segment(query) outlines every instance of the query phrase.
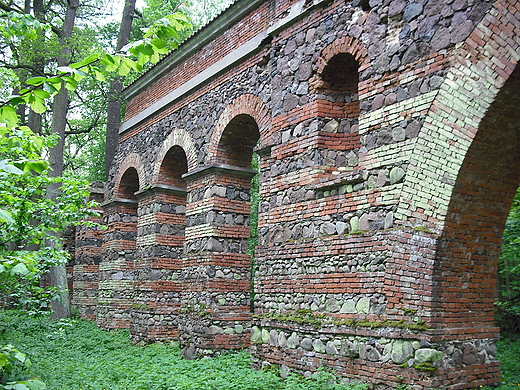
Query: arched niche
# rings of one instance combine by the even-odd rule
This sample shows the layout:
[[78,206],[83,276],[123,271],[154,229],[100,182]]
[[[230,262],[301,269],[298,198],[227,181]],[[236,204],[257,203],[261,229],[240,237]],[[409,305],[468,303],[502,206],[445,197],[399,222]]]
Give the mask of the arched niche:
[[222,134],[218,145],[217,154],[217,162],[223,164],[250,169],[253,150],[260,137],[259,128],[254,118],[246,114],[239,114],[230,121],[225,128]]

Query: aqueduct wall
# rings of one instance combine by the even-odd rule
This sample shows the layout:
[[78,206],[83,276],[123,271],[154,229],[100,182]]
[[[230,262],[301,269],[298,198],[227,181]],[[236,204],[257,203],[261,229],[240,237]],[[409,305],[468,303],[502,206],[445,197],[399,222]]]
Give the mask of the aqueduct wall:
[[[129,327],[134,341],[178,339],[187,357],[206,355],[222,349],[251,347],[257,368],[269,363],[306,374],[327,365],[346,378],[364,380],[381,389],[405,383],[416,389],[459,389],[490,385],[500,381],[494,343],[499,333],[492,320],[498,254],[505,220],[519,179],[520,4],[512,0],[385,0],[381,1],[309,0],[240,0],[126,89],[127,109],[103,204],[105,232],[83,231],[77,244],[73,302],[104,328]],[[252,152],[259,154],[259,239],[253,264],[247,251],[250,228]]]

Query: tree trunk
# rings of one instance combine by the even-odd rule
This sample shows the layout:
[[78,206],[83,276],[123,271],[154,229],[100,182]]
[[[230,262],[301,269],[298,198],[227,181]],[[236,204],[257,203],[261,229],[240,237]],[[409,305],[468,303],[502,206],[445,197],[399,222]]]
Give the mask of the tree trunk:
[[[107,116],[106,142],[105,163],[105,169],[106,177],[108,178],[110,168],[113,161],[118,141],[118,134],[121,118],[121,105],[120,96],[122,88],[122,82],[120,78],[115,78],[111,83],[108,97]],[[135,10],[135,6],[136,0],[126,0],[121,23],[116,50],[117,51],[127,44],[129,39]]]
[[[66,121],[69,103],[68,90],[63,87],[55,97],[53,102],[52,121],[51,126],[52,132],[58,134],[58,143],[50,150],[49,161],[51,170],[50,177],[57,177],[62,176],[64,163],[64,148]],[[50,318],[65,318],[70,317],[70,303],[66,271],[66,264],[61,264],[51,268],[49,272],[51,286],[56,287],[59,292],[59,299],[51,301],[53,312]],[[71,51],[69,46],[76,17],[77,9],[79,6],[79,0],[68,0],[67,5],[67,10],[60,38],[60,44],[62,49],[58,61],[58,66],[66,66],[70,61],[70,57]],[[53,184],[48,190],[48,198],[54,200],[56,199],[59,193],[59,187]],[[56,243],[48,241],[47,245],[56,245]]]

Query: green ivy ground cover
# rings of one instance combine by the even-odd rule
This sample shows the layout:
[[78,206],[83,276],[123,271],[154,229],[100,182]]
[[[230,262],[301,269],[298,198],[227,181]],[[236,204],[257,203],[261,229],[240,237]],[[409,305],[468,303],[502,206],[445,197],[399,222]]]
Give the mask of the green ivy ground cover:
[[361,390],[367,387],[363,385],[341,385],[330,382],[331,376],[325,373],[318,377],[307,379],[295,376],[283,380],[273,372],[250,370],[250,355],[246,352],[230,353],[216,358],[196,360],[185,360],[180,357],[179,348],[174,344],[154,344],[144,347],[134,346],[129,343],[128,331],[109,332],[98,329],[92,322],[79,320],[66,320],[51,322],[44,318],[23,317],[13,312],[0,310],[0,344],[12,344],[19,350],[28,354],[34,364],[29,371],[19,373],[21,377],[40,377],[50,390],[186,390],[311,390],[316,389],[341,390]]
[[[331,383],[331,376],[325,373],[318,377],[307,379],[295,376],[284,379],[269,371],[258,371],[250,369],[250,355],[246,352],[230,353],[216,358],[197,360],[181,359],[177,345],[155,344],[144,347],[134,346],[129,343],[128,331],[102,331],[89,321],[75,320],[49,321],[48,319],[23,316],[16,312],[0,310],[0,345],[11,344],[31,358],[33,365],[29,371],[19,372],[20,377],[40,377],[50,390],[164,390],[309,390],[359,390],[367,388],[362,385],[342,385]],[[520,338],[516,336],[501,340],[498,345],[499,357],[502,362],[503,382],[499,390],[520,389]]]

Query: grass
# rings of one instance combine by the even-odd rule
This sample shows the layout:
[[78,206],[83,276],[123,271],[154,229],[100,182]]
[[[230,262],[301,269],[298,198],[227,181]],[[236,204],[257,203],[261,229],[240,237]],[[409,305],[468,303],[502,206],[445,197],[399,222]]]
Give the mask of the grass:
[[129,342],[128,331],[115,331],[109,332],[98,329],[92,322],[79,320],[65,320],[53,322],[43,318],[22,317],[13,312],[0,310],[0,344],[13,344],[19,350],[28,354],[33,361],[33,365],[30,370],[17,374],[27,377],[40,377],[50,390],[185,390],[189,389],[206,390],[310,390],[316,389],[341,390],[361,390],[367,387],[363,385],[342,385],[331,382],[332,376],[326,373],[307,379],[294,375],[282,380],[276,373],[268,371],[257,371],[250,368],[251,359],[250,354],[244,351],[226,354],[215,358],[196,360],[186,360],[181,358],[177,344],[154,344],[144,347],[133,346]]
[[[128,331],[115,331],[109,332],[98,329],[92,322],[80,320],[65,320],[52,322],[45,318],[24,317],[15,312],[0,310],[0,345],[12,344],[19,350],[28,354],[34,365],[27,371],[16,373],[25,377],[40,377],[50,390],[186,390],[190,389],[205,390],[358,390],[367,388],[361,385],[341,385],[331,382],[331,375],[326,373],[307,379],[294,375],[284,380],[270,370],[258,371],[250,369],[251,357],[246,351],[230,353],[214,358],[198,360],[186,360],[181,358],[177,344],[154,344],[144,347],[133,346],[129,342]],[[503,380],[499,390],[520,389],[520,336],[501,339],[498,345],[498,357],[502,362]]]
[[494,390],[509,390],[513,389],[520,390],[520,335],[517,335],[502,339],[497,343],[498,351],[497,358],[501,361],[502,379],[501,385]]

